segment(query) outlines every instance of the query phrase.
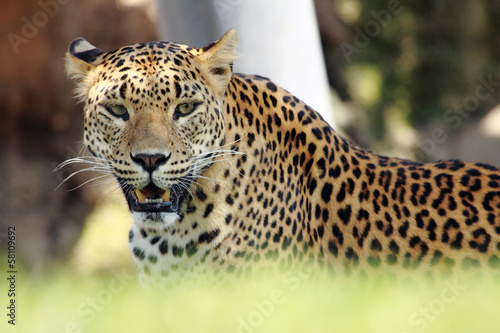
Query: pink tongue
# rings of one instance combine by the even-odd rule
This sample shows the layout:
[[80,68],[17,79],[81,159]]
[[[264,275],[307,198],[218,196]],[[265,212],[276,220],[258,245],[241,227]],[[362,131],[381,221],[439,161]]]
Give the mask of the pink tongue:
[[162,190],[156,186],[152,183],[151,183],[147,185],[147,186],[140,190],[143,195],[148,199],[159,199],[165,192],[166,191]]

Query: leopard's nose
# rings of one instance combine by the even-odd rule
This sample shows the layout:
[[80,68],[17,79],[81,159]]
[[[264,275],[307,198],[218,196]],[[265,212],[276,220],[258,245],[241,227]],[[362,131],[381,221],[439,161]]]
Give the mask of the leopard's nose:
[[171,153],[167,156],[163,154],[146,154],[140,153],[134,155],[131,153],[130,155],[132,160],[136,163],[142,166],[144,170],[151,174],[154,171],[160,166],[166,163],[170,157]]

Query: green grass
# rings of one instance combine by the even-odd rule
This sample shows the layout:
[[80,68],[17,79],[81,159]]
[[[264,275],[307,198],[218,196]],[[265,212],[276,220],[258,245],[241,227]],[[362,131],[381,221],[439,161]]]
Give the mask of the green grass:
[[[325,281],[313,279],[314,275],[289,274],[274,280],[251,281],[241,280],[237,286],[220,286],[209,289],[194,286],[186,282],[167,291],[145,290],[138,285],[136,273],[128,253],[127,236],[131,220],[124,203],[119,201],[104,201],[89,218],[82,236],[67,263],[35,274],[20,267],[17,278],[16,327],[8,326],[6,316],[8,300],[6,280],[0,275],[0,332],[58,333],[99,332],[360,332],[400,333],[439,332],[499,332],[500,301],[500,283],[492,280],[463,279],[456,281],[454,277],[433,284],[379,283],[342,278]],[[0,261],[0,272],[6,272],[5,262]]]
[[116,269],[110,272],[83,276],[76,275],[63,266],[46,275],[28,278],[20,277],[17,286],[17,324],[15,328],[7,326],[4,314],[0,327],[9,327],[4,332],[221,332],[410,332],[498,332],[500,288],[497,282],[486,280],[455,280],[454,276],[447,280],[433,284],[412,284],[368,283],[353,279],[340,279],[319,282],[298,275],[290,274],[272,281],[242,281],[237,286],[210,288],[195,287],[186,283],[167,291],[147,290],[138,286],[134,272],[126,269]]

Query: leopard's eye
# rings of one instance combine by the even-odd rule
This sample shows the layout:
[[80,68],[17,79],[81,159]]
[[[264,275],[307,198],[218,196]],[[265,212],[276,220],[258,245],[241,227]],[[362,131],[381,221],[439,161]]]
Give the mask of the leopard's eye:
[[104,107],[109,113],[118,118],[120,118],[126,121],[129,119],[129,115],[128,111],[123,105],[117,104],[115,105],[104,105]]
[[177,106],[174,113],[174,118],[177,119],[181,116],[185,116],[191,114],[196,108],[199,104],[200,103],[182,103]]

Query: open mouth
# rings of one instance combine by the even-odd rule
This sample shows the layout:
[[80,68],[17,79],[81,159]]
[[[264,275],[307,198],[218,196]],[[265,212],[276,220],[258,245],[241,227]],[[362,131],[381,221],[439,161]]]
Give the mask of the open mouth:
[[165,212],[178,213],[181,204],[184,197],[184,192],[178,188],[174,188],[165,190],[158,187],[154,183],[150,183],[142,189],[135,189],[124,190],[124,191],[130,210],[136,212],[149,212],[156,213]]

